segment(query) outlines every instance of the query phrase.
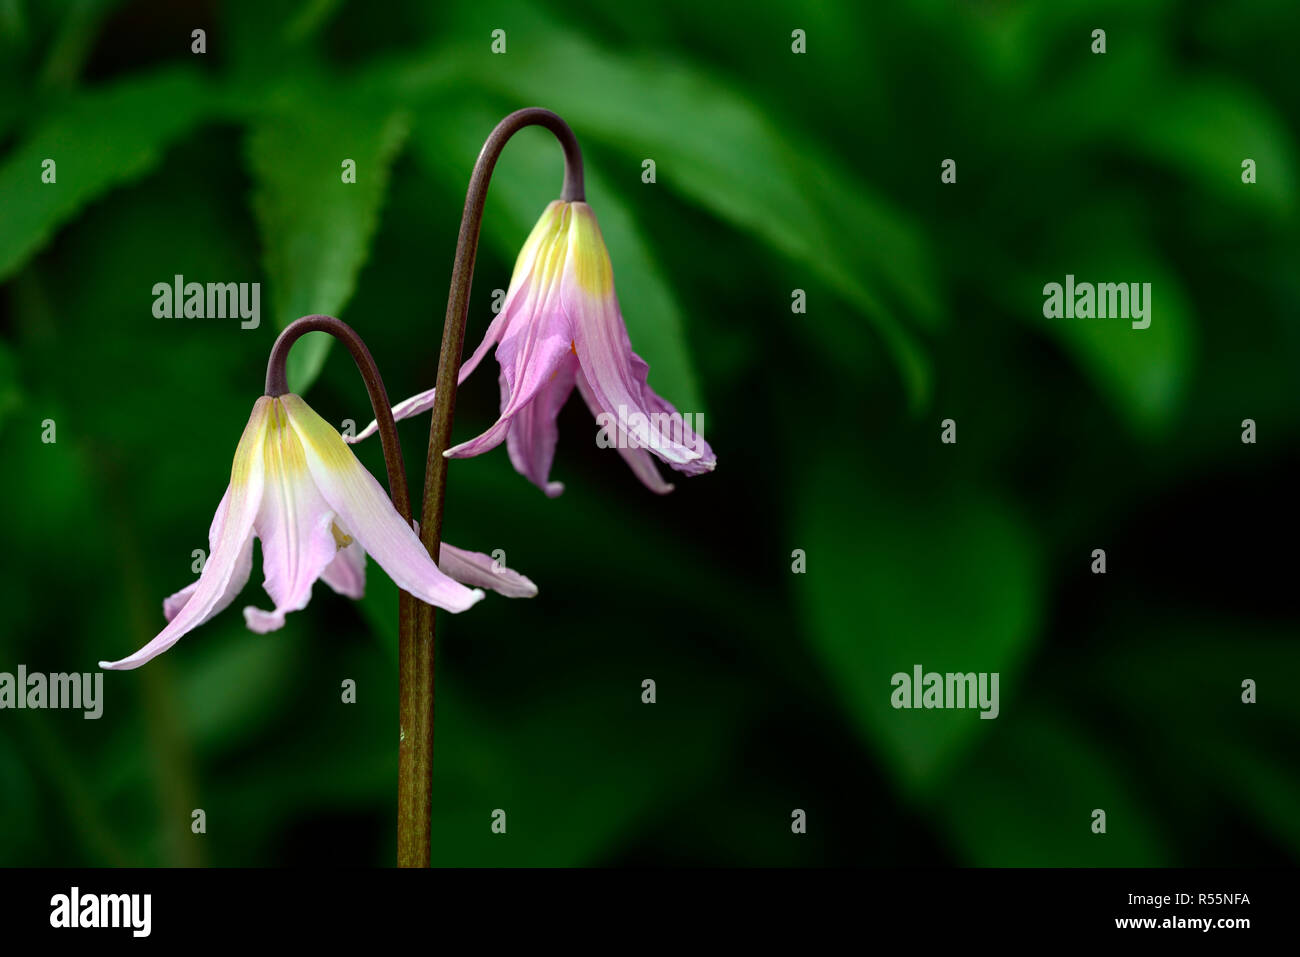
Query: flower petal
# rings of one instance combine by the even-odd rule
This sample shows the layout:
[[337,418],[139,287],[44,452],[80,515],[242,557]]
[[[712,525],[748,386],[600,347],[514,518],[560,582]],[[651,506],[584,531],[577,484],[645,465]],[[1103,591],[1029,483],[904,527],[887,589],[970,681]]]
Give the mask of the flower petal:
[[[251,571],[253,535],[249,535],[241,550],[226,590],[198,624],[206,622],[228,606],[247,582]],[[163,600],[163,610],[165,621],[170,622],[193,596],[198,586],[198,579],[189,585]],[[215,513],[209,532],[209,555],[216,553],[228,507],[230,490],[228,486]]]
[[[510,460],[517,471],[536,485],[549,497],[555,497],[563,492],[564,483],[548,481],[558,438],[557,417],[562,406],[572,392],[578,368],[576,358],[571,353],[550,379],[538,392],[532,401],[512,417],[507,437],[507,447]],[[507,387],[503,373],[501,383],[503,404]]]
[[490,589],[508,597],[534,597],[538,592],[537,586],[525,576],[497,563],[491,556],[482,553],[463,550],[443,542],[440,547],[439,567],[450,576],[465,584]]
[[[509,325],[519,316],[529,317],[534,309],[543,281],[535,276],[540,259],[544,265],[551,247],[563,236],[564,222],[562,202],[557,200],[549,204],[522,248],[517,260],[501,311],[492,320],[484,337],[468,360],[462,363],[458,376],[458,385],[463,384],[493,346],[501,340]],[[400,421],[433,409],[436,390],[430,389],[397,403],[393,408],[395,420]],[[348,444],[355,444],[378,432],[377,421],[372,421],[360,432],[343,440]]]
[[242,562],[251,549],[254,520],[260,506],[264,481],[263,447],[269,420],[268,410],[271,399],[262,396],[257,402],[237,448],[233,465],[225,515],[209,556],[189,598],[157,636],[133,655],[114,662],[99,662],[101,668],[124,670],[138,667],[169,648],[188,632],[211,617],[243,583],[238,577],[241,569],[246,580],[248,566]]
[[354,540],[339,550],[334,559],[323,571],[321,577],[336,593],[358,600],[364,596],[365,576],[365,553],[358,542]]
[[[652,457],[645,449],[632,447],[625,434],[614,435],[616,450],[633,471],[635,476],[650,490],[657,494],[668,494],[676,487],[663,479]],[[596,405],[589,383],[579,370],[576,382],[579,391],[593,415],[599,416],[606,413]]]
[[317,488],[308,467],[302,444],[287,418],[281,398],[272,403],[271,421],[265,443],[266,479],[264,492],[255,527],[262,544],[265,589],[275,603],[273,610],[267,611],[251,606],[244,609],[245,622],[252,631],[264,633],[282,628],[287,613],[300,610],[308,604],[314,583],[336,556],[340,546],[334,535],[334,513]]
[[398,514],[377,480],[363,467],[333,428],[296,395],[286,394],[280,398],[304,450],[308,467],[321,495],[337,515],[339,526],[356,540],[377,562],[401,589],[426,602],[453,612],[464,611],[485,596],[483,592],[466,588],[453,580],[437,568],[412,529]]
[[593,213],[585,203],[575,203],[569,241],[575,252],[567,264],[561,285],[564,310],[573,317],[574,347],[588,385],[590,406],[615,416],[619,430],[633,446],[648,450],[675,469],[691,476],[713,470],[717,460],[708,444],[689,427],[677,410],[648,386],[648,364],[633,352],[614,289],[612,267]]
[[[527,299],[517,319],[510,324],[497,347],[496,356],[504,383],[500,415],[496,423],[479,436],[447,451],[444,455],[454,458],[465,458],[481,454],[499,445],[507,436],[512,418],[535,398],[572,354],[573,330],[569,318],[561,307],[558,283],[553,280],[562,273],[567,252],[566,243],[557,240],[548,247],[539,249],[533,277],[518,292]],[[567,207],[567,203],[562,220],[567,221]]]

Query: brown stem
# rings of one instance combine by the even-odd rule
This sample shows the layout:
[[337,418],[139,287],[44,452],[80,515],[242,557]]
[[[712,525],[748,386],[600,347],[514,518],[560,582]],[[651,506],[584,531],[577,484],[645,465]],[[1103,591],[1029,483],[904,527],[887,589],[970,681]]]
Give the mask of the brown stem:
[[351,354],[365,383],[378,426],[389,484],[390,496],[399,515],[409,524],[412,517],[403,460],[391,404],[375,361],[360,336],[349,326],[337,318],[318,314],[303,317],[292,322],[283,330],[273,345],[267,368],[265,395],[273,397],[287,394],[287,360],[290,349],[301,336],[312,331],[326,332],[342,342]]
[[[338,319],[323,315],[302,317],[287,326],[274,343],[268,365],[265,391],[270,397],[288,393],[286,368],[289,351],[300,336],[311,331],[322,331],[335,336],[348,348],[365,382],[380,434],[392,501],[401,518],[409,523],[412,518],[404,465],[391,405],[376,365],[368,349],[355,331]],[[399,720],[401,724],[399,743],[399,765],[402,761],[408,718],[406,703],[408,682],[405,655],[420,644],[415,639],[419,603],[405,591],[399,591],[399,653],[402,663],[399,673]],[[399,780],[399,809],[409,803],[403,797],[405,790]],[[424,845],[427,849],[428,817],[426,813]]]
[[[556,113],[540,108],[526,108],[506,116],[489,135],[477,159],[468,188],[453,267],[439,363],[426,466],[420,538],[431,557],[439,554],[446,487],[446,461],[444,454],[450,443],[458,376],[462,355],[474,267],[485,199],[493,169],[507,141],[523,127],[541,125],[554,134],[563,149],[565,165],[561,199],[568,202],[585,200],[581,151],[570,127]],[[404,639],[399,651],[399,706],[404,734],[399,749],[398,867],[429,867],[431,850],[432,779],[434,687],[434,614],[432,606],[410,599],[417,609],[415,632],[409,644]]]

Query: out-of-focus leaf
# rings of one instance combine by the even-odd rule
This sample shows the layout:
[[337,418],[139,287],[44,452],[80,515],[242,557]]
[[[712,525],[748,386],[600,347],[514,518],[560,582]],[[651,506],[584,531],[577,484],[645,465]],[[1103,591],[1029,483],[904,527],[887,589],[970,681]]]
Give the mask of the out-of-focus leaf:
[[791,543],[806,552],[806,572],[794,576],[810,639],[859,731],[892,765],[905,788],[922,794],[934,788],[960,753],[1003,719],[980,719],[978,709],[925,710],[893,708],[891,677],[900,672],[911,677],[917,664],[926,672],[998,673],[1001,705],[1015,694],[1017,672],[1033,640],[1039,614],[1039,581],[1032,543],[1012,512],[978,496],[959,500],[946,490],[924,496],[878,483],[841,462],[819,468],[802,491]]
[[[1149,36],[1135,37],[1132,46],[1106,53],[1106,69],[1080,70],[1046,96],[1030,139],[1052,144],[1057,152],[1104,148],[1135,153],[1167,167],[1201,190],[1268,213],[1289,216],[1296,208],[1297,145],[1283,118],[1254,91],[1237,81],[1220,77],[1180,75]],[[1257,162],[1256,183],[1242,183],[1242,161],[1248,158]]]
[[[1026,702],[1023,708],[1006,708],[995,722],[997,732],[971,754],[967,764],[950,778],[941,801],[943,819],[969,862],[985,866],[1019,867],[1156,866],[1169,863],[1154,810],[1144,805],[1112,758],[1111,753],[1071,726],[1055,709]],[[1106,834],[1092,833],[1093,811],[1105,811]]]
[[[1074,222],[1081,235],[1104,237],[1106,243],[1082,253],[1077,247],[1045,257],[1042,273],[1023,278],[1019,287],[1035,297],[1014,307],[1018,315],[1026,315],[1058,339],[1130,428],[1139,433],[1149,433],[1169,426],[1178,410],[1191,377],[1195,338],[1195,317],[1181,280],[1155,253],[1133,241],[1134,223],[1123,217],[1112,218],[1103,212],[1097,219],[1082,215]],[[1149,327],[1133,328],[1134,319],[1114,318],[1044,317],[1045,285],[1055,283],[1065,286],[1067,275],[1073,275],[1076,290],[1083,284],[1118,283],[1127,285],[1131,294],[1133,282],[1139,284]],[[1150,283],[1149,302],[1144,286]]]
[[[165,149],[205,117],[213,104],[208,88],[192,71],[170,69],[77,96],[39,125],[0,166],[0,281],[10,275],[46,243],[58,228],[89,203],[113,187],[148,173],[159,161]],[[56,182],[44,183],[42,162],[54,159]]]
[[[634,349],[650,364],[650,384],[682,411],[703,411],[684,336],[681,310],[668,283],[661,276],[655,259],[629,208],[601,174],[588,163],[585,174],[587,196],[597,216],[614,264],[617,291]],[[557,197],[562,168],[561,154],[551,134],[541,130],[518,133],[502,156],[491,185],[482,233],[510,263],[547,203]],[[414,139],[420,157],[447,185],[452,194],[463,192],[483,140],[501,117],[488,110],[469,107],[449,107],[438,111],[436,123],[421,124]],[[495,285],[506,288],[509,277],[503,275]]]
[[[405,140],[409,127],[409,115],[402,109],[376,107],[331,90],[317,90],[317,95],[300,109],[263,117],[253,123],[246,154],[256,187],[253,202],[262,236],[265,268],[271,284],[274,319],[279,328],[308,313],[340,315],[350,299],[377,225],[392,163]],[[303,338],[290,354],[289,385],[295,391],[304,391],[319,374],[332,338],[314,332]],[[355,161],[356,183],[343,182],[344,161]]]
[[[1133,146],[1181,173],[1204,189],[1277,214],[1291,214],[1296,205],[1296,170],[1300,158],[1284,120],[1254,93],[1226,80],[1183,81],[1161,98],[1158,107],[1145,112],[1133,131]],[[1256,183],[1242,183],[1242,161],[1248,158],[1256,161]]]
[[[933,326],[940,320],[938,285],[922,238],[907,219],[874,196],[803,132],[777,127],[755,104],[723,82],[686,63],[613,56],[575,36],[534,25],[527,44],[514,47],[508,57],[485,56],[477,49],[450,48],[401,68],[387,67],[381,74],[406,96],[459,88],[468,80],[519,102],[544,101],[572,124],[582,141],[599,141],[627,157],[626,181],[642,188],[666,187],[756,237],[803,268],[810,281],[791,280],[791,288],[801,288],[814,279],[826,283],[869,318],[899,365],[910,398],[919,403],[929,392],[929,365],[905,320]],[[862,329],[829,315],[826,320],[808,324],[809,334],[840,363],[860,355]],[[640,180],[644,158],[656,161],[656,186],[643,186]]]
[[284,634],[254,635],[245,628],[239,608],[266,602],[266,597],[251,583],[236,600],[234,610],[221,621],[210,626],[202,649],[193,646],[198,642],[187,643],[194,661],[188,661],[179,698],[183,703],[189,733],[199,746],[224,745],[259,727],[264,727],[285,689],[293,680],[295,660],[304,652],[297,635],[303,623],[296,619]]
[[[621,691],[602,676],[565,675],[538,682],[538,696],[527,705],[527,720],[487,720],[453,689],[439,691],[440,738],[433,817],[435,864],[450,866],[566,866],[595,864],[659,807],[670,806],[676,796],[689,792],[693,782],[722,761],[749,709],[703,683],[673,682],[670,696],[650,708],[640,703],[637,682],[629,680]],[[506,812],[508,841],[491,831],[492,814],[497,808]],[[670,762],[675,772],[669,777],[656,772]]]

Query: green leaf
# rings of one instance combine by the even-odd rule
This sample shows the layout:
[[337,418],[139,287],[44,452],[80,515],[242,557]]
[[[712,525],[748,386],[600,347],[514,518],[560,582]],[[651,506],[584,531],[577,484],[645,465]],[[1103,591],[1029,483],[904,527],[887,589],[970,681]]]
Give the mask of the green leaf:
[[[791,289],[824,282],[867,317],[897,363],[914,405],[924,400],[930,388],[928,362],[908,324],[937,325],[941,315],[938,281],[919,230],[799,129],[778,127],[744,93],[690,65],[665,59],[639,60],[610,54],[571,34],[534,23],[505,57],[493,57],[476,48],[453,47],[405,65],[387,65],[367,79],[411,97],[465,90],[467,83],[517,102],[543,102],[567,119],[584,144],[601,143],[625,156],[624,182],[639,189],[667,188],[756,238],[800,267],[790,277]],[[815,343],[837,362],[853,368],[869,344],[860,325],[832,314],[806,326]],[[655,160],[657,181],[653,187],[641,183],[643,159]]]
[[923,710],[893,708],[891,677],[920,665],[924,672],[999,673],[999,696],[1003,703],[1014,694],[1016,674],[1035,637],[1039,610],[1039,579],[1031,540],[1012,512],[983,497],[961,498],[941,487],[926,494],[884,485],[841,461],[815,469],[801,496],[792,544],[806,551],[806,573],[795,576],[811,643],[859,731],[886,759],[905,790],[923,794],[936,787],[960,752],[991,731],[999,720],[980,719],[978,709]]
[[[1016,314],[1028,317],[1062,344],[1134,433],[1149,434],[1169,427],[1185,397],[1191,375],[1196,337],[1195,316],[1181,278],[1150,249],[1141,244],[1138,224],[1118,208],[1099,207],[1076,214],[1071,228],[1075,236],[1097,236],[1097,242],[1085,251],[1080,245],[1058,246],[1041,260],[1042,265],[1032,278],[1024,275],[1015,286],[1032,297],[1013,306]],[[1044,318],[1045,284],[1053,282],[1063,285],[1072,273],[1076,289],[1080,283],[1120,283],[1141,285],[1148,328],[1134,328],[1130,318]]]
[[[1028,867],[1160,866],[1170,864],[1156,811],[1140,799],[1145,788],[1134,783],[1114,761],[1112,754],[1049,707],[1026,701],[1021,708],[1006,709],[996,721],[996,733],[943,788],[940,815],[969,862],[975,866]],[[1093,834],[1093,811],[1105,811],[1106,834]]]
[[[211,111],[214,102],[207,87],[193,71],[170,69],[77,96],[45,120],[22,142],[0,167],[0,281],[8,277],[49,240],[57,229],[109,189],[145,175],[158,164],[165,149],[196,126]],[[47,159],[55,160],[55,183],[42,182],[42,163]]]
[[[255,120],[248,139],[247,156],[255,187],[253,203],[262,236],[265,269],[270,281],[275,324],[281,328],[303,315],[321,313],[340,316],[353,293],[379,219],[392,164],[407,136],[409,115],[400,109],[376,109],[373,103],[339,95],[329,90],[318,90],[310,103],[291,111],[264,116]],[[303,338],[289,355],[289,385],[295,392],[305,391],[319,374],[332,339],[314,332]],[[343,182],[344,160],[356,163],[356,183]]]
[[[1251,91],[1226,80],[1199,80],[1180,83],[1161,99],[1159,108],[1144,113],[1132,132],[1133,147],[1176,170],[1202,188],[1273,214],[1292,215],[1296,205],[1296,173],[1298,158],[1295,144],[1282,117]],[[1242,161],[1253,158],[1257,166],[1255,184],[1242,182]]]
[[[588,199],[596,213],[614,265],[617,291],[634,348],[649,364],[651,385],[681,410],[703,411],[695,375],[685,341],[681,309],[627,203],[589,163],[585,174]],[[550,133],[540,129],[522,131],[512,139],[493,174],[482,233],[508,263],[512,264],[524,240],[548,202],[557,197],[562,173],[562,154]],[[414,136],[419,158],[457,195],[463,193],[483,141],[501,117],[488,109],[452,106],[427,114]],[[508,274],[492,280],[494,287],[507,288]]]

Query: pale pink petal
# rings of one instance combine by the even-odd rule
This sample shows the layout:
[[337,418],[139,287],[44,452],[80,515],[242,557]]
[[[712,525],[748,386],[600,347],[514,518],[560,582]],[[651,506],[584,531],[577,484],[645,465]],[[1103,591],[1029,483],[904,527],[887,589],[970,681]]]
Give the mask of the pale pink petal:
[[[230,593],[241,585],[237,578],[243,556],[251,546],[254,520],[260,505],[264,481],[263,445],[268,425],[269,398],[263,397],[255,404],[254,411],[240,441],[234,460],[226,513],[208,559],[189,599],[155,638],[131,656],[114,662],[99,662],[101,668],[124,670],[138,667],[169,648],[188,632],[208,619],[223,600],[228,602]],[[247,566],[243,566],[243,574],[247,576]]]
[[[563,483],[548,481],[558,438],[557,418],[561,408],[573,390],[577,366],[577,359],[571,353],[553,375],[551,381],[543,386],[532,401],[512,417],[507,438],[507,447],[510,460],[517,471],[536,485],[549,497],[556,497],[564,491]],[[502,376],[503,399],[508,387]]]
[[[200,624],[209,620],[229,605],[246,584],[251,572],[253,536],[250,536],[241,551],[226,591],[210,610]],[[197,580],[164,600],[163,609],[165,621],[170,622],[193,596],[198,584]],[[228,506],[230,491],[228,487],[219,504],[209,531],[209,556],[215,552]]]
[[359,600],[364,596],[365,576],[365,554],[359,543],[354,541],[340,549],[334,559],[322,573],[321,578],[337,593],[350,598]]
[[614,288],[612,267],[593,212],[587,204],[575,201],[569,228],[569,244],[575,252],[566,262],[560,286],[562,309],[572,320],[575,350],[588,385],[589,405],[614,416],[630,445],[648,450],[676,470],[693,475],[713,470],[717,461],[709,445],[689,427],[673,406],[648,387],[648,365],[633,352]]
[[334,512],[318,490],[308,467],[302,444],[283,411],[283,402],[276,402],[266,442],[266,479],[261,507],[255,522],[255,529],[262,543],[264,586],[275,604],[271,612],[250,606],[243,610],[249,630],[263,634],[283,627],[286,614],[303,609],[310,600],[313,585],[338,552],[339,543],[334,534]]
[[[652,456],[642,448],[631,448],[625,434],[616,431],[614,437],[616,450],[633,471],[635,476],[650,490],[657,494],[666,494],[673,491],[675,486],[662,478]],[[596,405],[585,377],[579,372],[576,380],[577,388],[593,415],[600,416],[604,411]]]
[[648,366],[632,349],[615,298],[602,302],[589,298],[580,290],[573,290],[570,307],[581,318],[576,323],[575,347],[589,390],[591,407],[615,416],[619,429],[634,444],[653,453],[673,468],[692,476],[710,471],[716,466],[716,457],[707,443],[690,428],[672,405],[654,393],[647,384]]
[[[491,348],[501,340],[508,326],[519,316],[526,322],[531,315],[539,294],[539,283],[534,279],[538,258],[547,252],[547,246],[534,240],[551,213],[550,207],[518,257],[510,285],[500,311],[491,322],[484,337],[468,360],[462,363],[458,376],[458,385],[462,385],[481,362]],[[393,405],[394,420],[401,421],[433,409],[436,389],[429,389]],[[378,432],[377,421],[372,421],[355,436],[343,437],[346,443],[355,444]],[[550,228],[549,233],[553,235],[559,226]]]
[[454,579],[467,585],[490,589],[508,597],[534,597],[538,591],[537,586],[526,577],[497,562],[489,555],[460,549],[443,542],[440,547],[439,567]]
[[440,571],[430,558],[410,525],[404,522],[377,481],[358,461],[333,428],[313,411],[297,395],[287,394],[280,399],[302,444],[308,466],[319,492],[336,514],[339,527],[358,542],[400,588],[427,603],[455,612],[464,611],[485,596],[482,591],[467,589]]
[[198,583],[197,578],[194,582],[169,596],[163,600],[163,612],[165,621],[170,622],[191,598],[196,590]]
[[572,354],[574,329],[560,306],[559,285],[550,279],[560,274],[565,263],[566,245],[557,241],[548,249],[541,252],[535,268],[539,281],[519,288],[528,301],[520,308],[519,317],[509,325],[497,348],[496,356],[504,383],[499,420],[481,435],[447,451],[444,455],[454,458],[466,458],[481,454],[499,445],[507,436],[512,418],[530,404]]

